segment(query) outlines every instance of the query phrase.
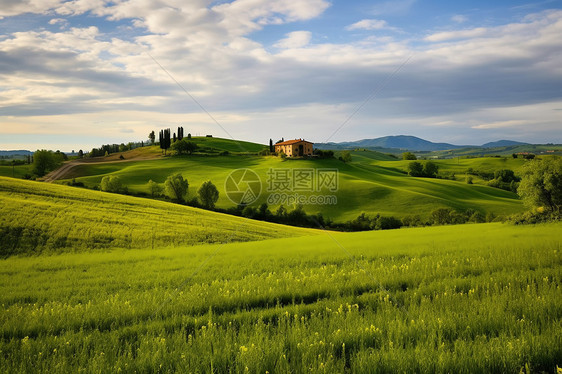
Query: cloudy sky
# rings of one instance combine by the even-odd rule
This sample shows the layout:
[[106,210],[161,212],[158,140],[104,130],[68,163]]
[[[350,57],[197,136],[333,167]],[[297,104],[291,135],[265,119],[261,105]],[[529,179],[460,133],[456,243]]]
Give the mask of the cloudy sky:
[[386,1],[316,0],[244,0],[224,1],[194,0],[0,0],[0,149],[33,149],[88,150],[101,144],[145,140],[151,130],[182,125],[187,132],[268,143],[269,138],[304,138],[316,142],[353,140],[403,134],[458,144],[479,144],[504,138],[539,143],[562,142],[562,0],[540,1],[455,1],[403,0]]

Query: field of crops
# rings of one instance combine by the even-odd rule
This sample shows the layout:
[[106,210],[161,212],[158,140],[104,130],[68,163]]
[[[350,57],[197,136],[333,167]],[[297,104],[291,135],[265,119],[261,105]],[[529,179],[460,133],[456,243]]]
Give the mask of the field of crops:
[[562,225],[515,226],[493,223],[356,233],[341,233],[243,243],[208,245],[151,250],[117,250],[99,253],[68,253],[54,256],[16,257],[0,260],[0,372],[177,372],[429,372],[555,372],[562,363],[562,263],[560,235]]
[[[373,215],[377,213],[388,216],[403,217],[409,215],[419,215],[426,218],[436,208],[451,208],[461,211],[469,209],[477,210],[484,214],[490,212],[497,216],[506,216],[524,211],[523,205],[516,194],[483,185],[469,185],[462,181],[410,177],[400,170],[405,164],[401,161],[384,161],[390,158],[375,152],[363,152],[354,156],[354,160],[347,164],[336,159],[294,160],[283,161],[280,157],[266,156],[196,156],[168,157],[157,160],[85,165],[75,166],[70,176],[90,187],[98,186],[104,175],[119,175],[130,191],[138,193],[148,193],[147,181],[152,180],[162,185],[169,175],[179,172],[190,182],[189,195],[192,199],[202,183],[210,179],[219,189],[220,194],[217,207],[228,208],[234,205],[224,194],[224,183],[231,171],[241,168],[248,168],[256,172],[261,179],[263,192],[255,206],[267,201],[269,184],[268,173],[270,169],[338,169],[338,189],[334,192],[323,190],[319,192],[296,191],[301,195],[335,195],[338,203],[334,205],[303,205],[307,213],[321,213],[335,221],[341,222],[355,218],[363,212]],[[497,159],[481,159],[488,168],[502,169],[506,166]],[[293,196],[295,191],[281,191]],[[274,211],[280,204],[271,204]]]
[[113,249],[118,248],[159,248],[171,246],[244,241],[304,235],[309,235],[314,231],[257,221],[253,221],[156,200],[138,198],[71,187],[0,177],[0,257],[18,254],[37,254],[43,252],[58,252]]

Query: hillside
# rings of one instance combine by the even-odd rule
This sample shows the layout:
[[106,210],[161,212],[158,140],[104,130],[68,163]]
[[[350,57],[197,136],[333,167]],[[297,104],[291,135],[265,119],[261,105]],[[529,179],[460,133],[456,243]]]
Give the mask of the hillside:
[[114,250],[103,253],[79,253],[0,260],[0,349],[4,359],[0,361],[0,373],[51,372],[202,372],[299,373],[305,369],[312,372],[370,372],[374,367],[384,372],[456,373],[521,372],[555,372],[562,356],[562,318],[560,238],[552,234],[562,230],[562,224],[515,226],[495,223],[408,229],[333,235],[324,232],[317,236],[243,243],[148,250]]
[[314,145],[321,149],[347,149],[364,148],[375,149],[379,148],[386,149],[393,149],[395,152],[399,150],[426,151],[432,151],[453,149],[462,147],[447,143],[435,143],[413,136],[400,135],[396,136],[388,136],[371,139],[365,139],[351,142],[329,143],[321,143]]
[[58,185],[0,177],[0,257],[16,254],[35,254],[43,252],[67,252],[122,248],[159,248],[171,246],[258,240],[277,237],[292,237],[306,234],[310,235],[313,231],[245,219],[169,203]]
[[[335,192],[324,190],[320,191],[321,195],[336,196],[338,204],[327,204],[323,205],[303,204],[307,213],[321,213],[326,217],[339,222],[355,218],[361,213],[391,215],[398,217],[412,215],[429,216],[430,212],[441,207],[449,207],[458,210],[474,209],[485,213],[490,212],[496,215],[508,215],[523,211],[523,206],[515,194],[481,185],[469,185],[460,181],[419,178],[410,177],[400,170],[400,161],[376,152],[364,151],[354,154],[354,159],[349,165],[335,159],[297,160],[283,160],[277,157],[239,156],[196,156],[170,157],[154,160],[123,163],[93,164],[77,165],[68,177],[92,187],[99,185],[103,175],[118,175],[133,193],[148,193],[147,182],[151,180],[162,184],[169,175],[179,172],[189,181],[189,198],[195,197],[199,187],[205,180],[210,180],[217,186],[219,193],[218,207],[226,208],[234,206],[224,192],[224,184],[229,174],[234,170],[242,168],[249,168],[257,173],[262,183],[262,194],[256,205],[266,202],[271,193],[268,192],[268,172],[272,169],[286,170],[301,169],[336,169],[338,173],[338,188]],[[271,191],[292,195],[296,192],[302,196],[318,195],[315,191]],[[280,204],[291,207],[295,205],[270,200],[269,204],[274,211]],[[501,169],[502,165],[498,163],[496,168]]]
[[481,146],[483,148],[487,148],[504,147],[508,146],[525,145],[529,143],[527,143],[509,140],[500,140],[498,141],[486,143]]

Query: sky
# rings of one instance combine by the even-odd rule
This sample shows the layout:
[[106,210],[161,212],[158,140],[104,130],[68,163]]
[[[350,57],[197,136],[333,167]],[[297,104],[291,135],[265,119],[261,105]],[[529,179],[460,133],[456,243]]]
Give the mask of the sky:
[[147,140],[150,131],[183,126],[185,134],[206,135],[266,143],[280,139],[303,138],[314,142],[349,141],[392,135],[413,135],[432,141],[466,145],[506,139],[535,143],[562,143],[562,0],[528,1],[320,0],[244,0],[224,1],[194,0],[0,0],[0,149],[90,150],[103,144]]

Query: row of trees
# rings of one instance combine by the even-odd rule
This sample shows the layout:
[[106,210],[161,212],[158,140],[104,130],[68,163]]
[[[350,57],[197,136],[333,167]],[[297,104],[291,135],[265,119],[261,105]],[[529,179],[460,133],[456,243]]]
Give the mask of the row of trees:
[[[88,155],[90,157],[97,157],[106,156],[113,153],[123,152],[131,150],[137,148],[146,146],[142,140],[141,142],[130,142],[126,144],[125,143],[117,144],[105,144],[98,148],[92,148]],[[78,150],[78,157],[81,158],[85,155],[82,150]]]
[[46,150],[37,150],[33,156],[33,167],[32,172],[39,177],[43,176],[49,172],[59,167],[62,163],[64,161],[68,160],[67,155],[62,152],[58,151],[55,152]]
[[[184,138],[184,131],[183,127],[178,127],[177,132],[172,134],[170,128],[166,129],[160,130],[159,137],[159,143],[160,147],[166,155],[167,150],[171,147],[178,142],[181,142]],[[155,134],[153,130],[149,135],[150,140],[154,145],[155,138]],[[187,147],[193,150],[185,153],[189,154],[194,150],[196,146],[195,144],[190,142],[192,146]],[[185,150],[185,140],[182,146],[180,146],[182,152],[178,152],[181,154]],[[191,135],[189,132],[187,138],[191,140]]]
[[421,177],[436,178],[438,171],[438,165],[430,161],[428,161],[423,164],[417,161],[413,161],[408,164],[408,175],[415,177]]

